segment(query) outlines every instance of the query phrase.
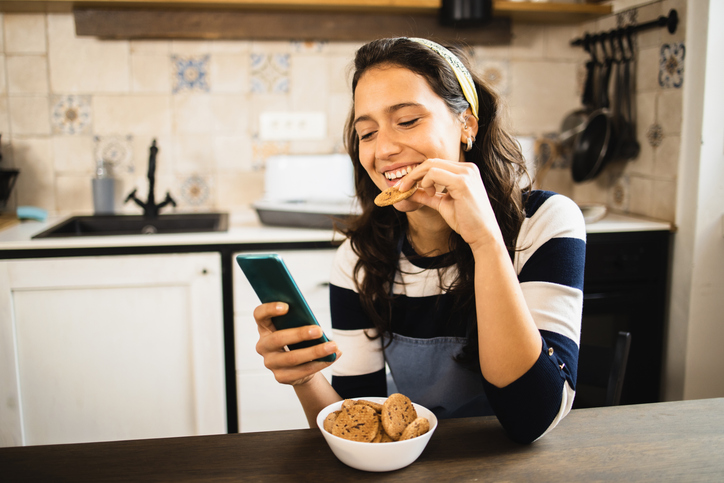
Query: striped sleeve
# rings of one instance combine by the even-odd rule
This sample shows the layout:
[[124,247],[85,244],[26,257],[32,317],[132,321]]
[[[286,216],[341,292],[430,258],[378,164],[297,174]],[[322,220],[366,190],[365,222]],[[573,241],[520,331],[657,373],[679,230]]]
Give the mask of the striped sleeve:
[[339,248],[336,254],[330,281],[330,302],[333,338],[342,352],[342,357],[332,365],[332,385],[339,395],[344,398],[371,396],[387,397],[384,356],[380,338],[374,339],[369,338],[376,335],[376,330],[362,309],[353,279],[353,274],[356,257],[351,247],[350,241],[346,240]]
[[523,377],[504,388],[498,388],[486,382],[486,392],[497,417],[513,439],[523,442],[532,442],[557,425],[570,411],[574,400],[583,297],[583,273],[585,262],[585,224],[578,206],[565,196],[543,191],[533,191],[526,205],[526,218],[519,233],[514,264],[525,300],[541,335],[541,353],[536,363]]

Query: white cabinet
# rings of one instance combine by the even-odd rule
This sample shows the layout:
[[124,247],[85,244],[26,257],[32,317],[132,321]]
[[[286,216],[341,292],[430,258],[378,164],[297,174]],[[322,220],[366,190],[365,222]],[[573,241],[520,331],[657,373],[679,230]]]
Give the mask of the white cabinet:
[[[258,340],[258,333],[252,312],[261,303],[234,260],[234,290],[237,391],[239,411],[239,431],[244,432],[309,428],[305,415],[292,387],[278,383],[271,372],[264,367],[262,358],[256,351],[255,347]],[[315,250],[298,250],[276,251],[283,258],[314,314],[327,335],[331,337],[331,321],[329,303],[329,280],[335,249],[317,249]],[[330,368],[322,372],[331,380]]]
[[220,254],[216,253],[196,254],[145,255],[32,259],[0,262],[0,446],[46,444],[226,433],[221,272]]

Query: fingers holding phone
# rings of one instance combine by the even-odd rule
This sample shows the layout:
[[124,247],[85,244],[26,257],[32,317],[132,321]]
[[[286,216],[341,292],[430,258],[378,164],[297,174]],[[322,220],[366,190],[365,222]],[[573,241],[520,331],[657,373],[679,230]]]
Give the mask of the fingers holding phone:
[[324,336],[321,326],[315,325],[308,325],[278,330],[274,325],[272,318],[284,315],[288,312],[289,306],[281,301],[259,305],[254,311],[254,317],[257,323],[260,338],[256,346],[257,352],[263,357],[265,366],[274,373],[275,379],[281,383],[293,385],[302,384],[310,379],[316,373],[328,366],[341,355],[335,342],[331,341],[287,351],[288,346],[297,346],[318,340]]

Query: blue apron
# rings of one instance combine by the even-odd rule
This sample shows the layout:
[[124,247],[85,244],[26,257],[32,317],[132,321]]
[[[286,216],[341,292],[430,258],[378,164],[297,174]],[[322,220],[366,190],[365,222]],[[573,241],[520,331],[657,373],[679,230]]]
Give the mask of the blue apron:
[[[439,418],[471,417],[494,414],[485,394],[481,374],[477,371],[469,370],[454,359],[467,343],[467,339],[456,337],[440,337],[429,339],[419,339],[393,334],[391,343],[387,345],[389,338],[383,339],[384,354],[397,392],[404,394],[413,401],[429,409]],[[403,237],[398,244],[398,255],[402,250]]]
[[482,376],[479,372],[470,370],[454,360],[455,356],[461,352],[466,343],[465,338],[443,337],[428,339],[416,339],[395,334],[391,343],[384,351],[386,361],[389,367],[397,391],[407,396],[413,401],[429,409],[439,418],[469,417],[494,414],[485,395],[482,380]]

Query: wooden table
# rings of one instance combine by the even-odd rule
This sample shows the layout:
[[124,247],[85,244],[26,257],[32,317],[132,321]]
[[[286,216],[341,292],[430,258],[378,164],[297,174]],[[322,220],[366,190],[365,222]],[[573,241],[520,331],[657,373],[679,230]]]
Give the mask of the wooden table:
[[435,481],[533,481],[537,482],[642,481],[724,481],[724,398],[605,408],[575,410],[552,432],[530,446],[511,443],[494,417],[474,418],[441,421],[427,448],[416,462],[406,468],[391,473],[366,473],[347,467],[335,458],[317,429],[65,445],[0,448],[0,479],[10,482],[31,481],[130,481],[134,482],[153,481],[307,481],[315,483],[352,480]]

